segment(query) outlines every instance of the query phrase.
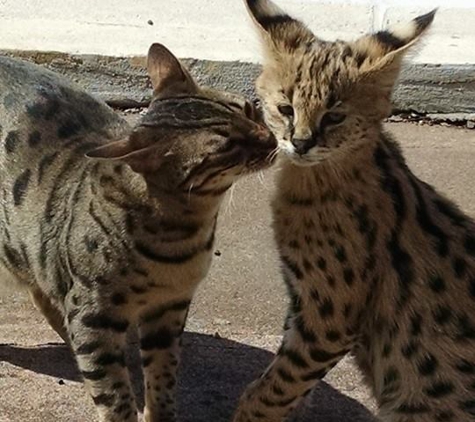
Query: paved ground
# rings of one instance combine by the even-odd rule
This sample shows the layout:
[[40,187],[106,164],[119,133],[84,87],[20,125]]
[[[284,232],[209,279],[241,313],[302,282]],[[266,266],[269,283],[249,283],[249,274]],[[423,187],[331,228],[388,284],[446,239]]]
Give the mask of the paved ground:
[[[237,185],[223,207],[214,263],[208,279],[201,286],[188,322],[180,387],[180,420],[188,422],[219,422],[228,420],[236,400],[243,388],[270,360],[278,344],[286,302],[284,290],[277,269],[275,252],[270,231],[268,200],[273,188],[273,174],[270,170],[262,180],[252,177]],[[22,296],[15,294],[0,299],[0,422],[72,422],[95,421],[94,409],[83,390],[73,361],[57,336]],[[389,128],[402,143],[410,165],[419,176],[437,187],[459,203],[466,211],[475,216],[475,131],[453,128],[420,126],[412,124],[390,124]],[[370,422],[374,418],[359,402],[375,410],[368,391],[361,385],[359,375],[350,360],[344,360],[308,399],[299,414],[298,421],[339,422]],[[131,356],[134,378],[138,387],[140,382],[136,356]]]

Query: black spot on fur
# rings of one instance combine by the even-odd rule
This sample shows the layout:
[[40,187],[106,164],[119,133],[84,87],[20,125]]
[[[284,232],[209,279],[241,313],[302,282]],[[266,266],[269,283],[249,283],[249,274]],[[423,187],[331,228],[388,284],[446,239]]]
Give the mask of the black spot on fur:
[[302,315],[300,315],[295,318],[295,326],[299,334],[304,342],[312,344],[316,342],[317,338],[314,332],[309,329],[306,325]]
[[13,187],[13,192],[12,190],[14,202],[14,206],[20,206],[24,199],[29,183],[31,175],[31,171],[27,168],[15,181]]
[[413,359],[412,358],[417,351],[418,351],[419,345],[416,341],[412,340],[410,340],[408,344],[402,347],[401,352],[405,358],[409,359]]
[[140,345],[141,349],[146,351],[156,349],[166,349],[170,347],[173,343],[175,337],[171,331],[166,328],[162,328],[150,333],[141,338]]
[[437,369],[438,365],[438,362],[436,358],[432,354],[428,353],[418,364],[418,370],[420,375],[425,376],[429,376],[434,374]]
[[434,276],[429,279],[429,286],[433,292],[437,293],[441,293],[445,291],[446,289],[446,285],[444,280],[439,276]]
[[473,362],[468,361],[464,359],[461,359],[455,366],[458,371],[464,374],[472,375],[475,374],[475,361]]
[[452,266],[456,277],[461,278],[466,274],[467,266],[466,260],[460,257],[458,257],[453,259]]
[[465,236],[464,243],[465,250],[469,255],[474,256],[475,256],[475,237],[471,235],[468,234]]
[[417,336],[421,334],[422,328],[422,317],[420,314],[416,313],[411,317],[411,335],[413,336]]
[[113,395],[104,394],[100,394],[100,395],[92,397],[95,404],[97,406],[101,405],[107,407],[111,407],[113,404],[115,399]]
[[115,319],[105,314],[94,314],[90,313],[85,315],[82,319],[83,324],[87,327],[94,329],[111,330],[117,332],[125,332],[127,329],[129,324],[126,320]]
[[339,358],[340,358],[345,355],[346,355],[347,351],[346,350],[333,353],[318,348],[314,348],[310,350],[310,355],[313,361],[318,362],[327,362],[334,359]]
[[328,330],[325,334],[326,339],[331,342],[337,342],[341,339],[341,335],[339,331],[335,330]]
[[444,325],[448,323],[452,318],[452,311],[446,306],[442,305],[438,305],[432,312],[435,322],[439,325]]
[[29,135],[28,139],[28,143],[30,147],[35,147],[40,143],[41,139],[41,133],[38,131],[34,131]]
[[440,411],[442,412],[438,412],[435,416],[437,422],[450,422],[454,420],[454,413],[451,411]]
[[96,358],[95,363],[96,365],[101,366],[105,366],[117,364],[123,367],[125,367],[125,358],[123,353],[119,353],[115,354],[111,353],[103,353]]
[[44,156],[41,160],[39,164],[38,173],[38,183],[41,183],[43,178],[46,171],[53,163],[58,156],[59,154],[58,152],[54,152],[54,153]]
[[460,409],[469,414],[473,417],[475,417],[475,399],[471,399],[473,400],[468,400],[460,403]]
[[396,408],[396,412],[406,414],[416,414],[425,413],[429,411],[429,407],[426,405],[422,403],[403,403],[403,404]]
[[284,355],[294,366],[301,368],[308,368],[309,366],[305,359],[299,352],[285,348],[281,348],[280,354]]
[[281,256],[282,261],[287,267],[295,276],[298,279],[303,279],[304,275],[302,271],[299,267],[298,264],[290,260],[291,259],[285,256]]
[[440,381],[433,383],[431,386],[424,389],[424,393],[428,396],[432,398],[440,398],[448,395],[452,393],[455,389],[453,384],[447,381]]
[[117,305],[122,305],[126,303],[127,303],[127,301],[125,295],[121,293],[116,293],[111,296],[111,300],[112,304]]
[[13,153],[16,147],[19,142],[19,135],[17,131],[9,131],[5,139],[5,149],[7,153]]
[[338,244],[335,248],[335,256],[340,263],[346,262],[347,258],[346,252],[343,246],[339,245]]
[[350,268],[346,268],[343,273],[343,277],[345,282],[348,286],[351,286],[353,284],[355,277],[354,271]]
[[319,311],[320,316],[324,319],[326,319],[333,316],[334,314],[334,305],[331,299],[332,298],[325,298],[320,305],[318,309]]
[[470,340],[475,339],[475,327],[467,315],[463,314],[457,317],[457,321],[456,322],[458,331],[457,336],[458,334],[458,340]]
[[296,381],[294,377],[288,372],[284,369],[282,368],[278,368],[277,371],[278,376],[284,381],[288,383],[293,383]]
[[73,119],[69,119],[60,126],[57,131],[57,134],[60,139],[63,139],[71,137],[78,134],[82,128],[80,123],[79,122],[79,121]]
[[106,370],[102,368],[97,368],[99,369],[88,371],[84,371],[86,370],[81,371],[83,378],[88,380],[97,381],[102,379],[106,377],[107,376],[107,372]]
[[320,257],[319,259],[318,257],[317,264],[318,268],[322,270],[322,271],[326,270],[327,266],[326,260],[322,257]]
[[77,347],[76,352],[77,355],[84,355],[91,354],[98,350],[101,345],[102,344],[98,341],[94,341],[89,343],[85,343]]

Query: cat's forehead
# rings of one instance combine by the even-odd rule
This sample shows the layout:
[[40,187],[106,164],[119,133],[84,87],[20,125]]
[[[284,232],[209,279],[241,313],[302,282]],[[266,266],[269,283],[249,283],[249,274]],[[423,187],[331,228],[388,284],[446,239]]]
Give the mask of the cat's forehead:
[[278,75],[284,93],[294,102],[313,106],[317,105],[329,108],[333,107],[347,89],[348,84],[355,80],[359,72],[359,68],[364,58],[351,44],[343,41],[327,42],[319,41],[303,49],[299,50],[288,56],[283,63],[286,67],[284,74]]

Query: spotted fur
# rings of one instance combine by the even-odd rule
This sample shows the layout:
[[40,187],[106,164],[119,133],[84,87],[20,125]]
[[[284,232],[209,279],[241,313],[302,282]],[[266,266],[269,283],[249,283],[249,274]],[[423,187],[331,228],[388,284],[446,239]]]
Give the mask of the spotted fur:
[[124,356],[126,332],[131,325],[138,325],[145,382],[145,421],[175,421],[175,388],[181,336],[192,296],[198,283],[204,278],[210,265],[218,212],[224,193],[241,175],[266,167],[277,143],[252,106],[239,97],[198,87],[176,58],[163,46],[154,43],[149,52],[148,68],[154,91],[153,100],[146,115],[133,130],[109,108],[52,73],[30,64],[0,57],[0,177],[2,181],[0,189],[0,261],[16,284],[25,288],[56,331],[70,344],[102,422],[137,422],[137,411]]
[[390,97],[405,54],[431,24],[435,12],[419,17],[407,24],[365,36],[353,42],[326,42],[319,39],[300,22],[292,18],[269,0],[247,0],[247,6],[260,32],[265,51],[263,71],[257,81],[257,88],[264,106],[266,120],[278,139],[281,151],[281,165],[273,207],[275,236],[290,297],[290,305],[282,344],[273,362],[261,377],[246,389],[234,418],[234,422],[281,421],[332,367],[349,352],[353,353],[379,404],[379,417],[385,422],[469,422],[475,419],[475,223],[454,205],[414,175],[408,167],[396,143],[383,131],[382,122],[391,109]]

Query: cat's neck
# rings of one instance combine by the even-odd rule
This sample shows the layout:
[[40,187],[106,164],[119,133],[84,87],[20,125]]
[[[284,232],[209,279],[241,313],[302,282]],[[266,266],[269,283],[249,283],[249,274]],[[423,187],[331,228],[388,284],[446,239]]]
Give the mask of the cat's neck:
[[105,202],[109,206],[123,209],[139,218],[148,219],[159,219],[175,221],[181,219],[191,220],[199,224],[203,224],[214,221],[224,194],[219,196],[200,196],[185,191],[171,190],[156,186],[148,182],[145,177],[133,171],[126,164],[112,164],[106,162],[96,165],[94,177],[97,183],[95,195],[97,200]]

